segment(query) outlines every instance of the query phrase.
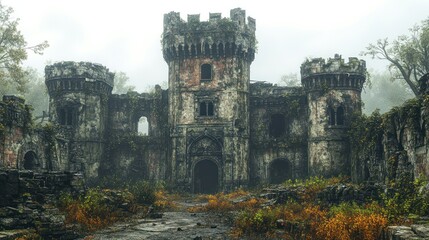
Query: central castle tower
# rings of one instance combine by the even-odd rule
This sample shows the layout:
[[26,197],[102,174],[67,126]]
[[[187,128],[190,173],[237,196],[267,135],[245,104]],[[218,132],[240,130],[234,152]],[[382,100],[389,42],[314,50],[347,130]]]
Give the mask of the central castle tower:
[[164,15],[164,29],[162,39],[163,56],[168,65],[169,73],[168,78],[169,90],[169,115],[168,119],[171,143],[167,171],[175,185],[194,192],[209,193],[247,185],[249,177],[249,100],[250,66],[255,56],[255,19],[247,18],[244,10],[237,8],[230,11],[230,18],[222,18],[220,13],[211,13],[209,21],[201,22],[199,15],[188,15],[188,21],[181,20],[179,12],[171,12]]

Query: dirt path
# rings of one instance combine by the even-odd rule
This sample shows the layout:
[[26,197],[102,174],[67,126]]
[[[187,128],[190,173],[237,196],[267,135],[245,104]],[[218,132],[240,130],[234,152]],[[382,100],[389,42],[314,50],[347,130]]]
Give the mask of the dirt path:
[[175,211],[160,213],[163,215],[156,218],[135,219],[124,223],[118,223],[91,236],[88,236],[87,239],[126,239],[130,240],[139,239],[167,239],[171,240],[182,239],[228,239],[228,233],[231,229],[225,218],[227,217],[211,213],[192,213],[185,211],[188,207],[200,205],[201,203],[196,202],[190,198],[186,198],[176,202],[178,207]]

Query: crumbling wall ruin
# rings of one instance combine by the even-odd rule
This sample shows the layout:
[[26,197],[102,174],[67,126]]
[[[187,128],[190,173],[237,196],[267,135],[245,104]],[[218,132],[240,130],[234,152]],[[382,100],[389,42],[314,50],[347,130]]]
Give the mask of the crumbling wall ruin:
[[369,116],[360,116],[355,119],[352,130],[350,134],[354,141],[352,145],[352,179],[357,182],[361,182],[366,181],[388,183],[392,181],[399,182],[408,181],[418,178],[429,180],[429,145],[427,140],[429,135],[428,129],[429,111],[429,96],[424,85],[428,82],[427,75],[420,80],[420,87],[422,91],[422,95],[417,98],[409,100],[400,107],[396,107],[386,113],[381,115],[376,112]]

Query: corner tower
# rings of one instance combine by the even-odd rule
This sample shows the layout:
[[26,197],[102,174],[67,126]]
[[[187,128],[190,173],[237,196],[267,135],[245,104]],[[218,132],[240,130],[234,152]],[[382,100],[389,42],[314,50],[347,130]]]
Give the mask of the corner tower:
[[307,94],[309,114],[308,143],[309,175],[334,176],[341,174],[350,175],[350,143],[347,132],[349,130],[352,114],[356,112],[361,113],[361,91],[366,78],[366,68],[365,61],[350,57],[347,63],[337,54],[335,57],[327,60],[320,58],[308,60],[301,65],[301,82]]
[[247,18],[244,10],[237,8],[230,11],[230,18],[222,18],[220,13],[210,13],[209,21],[200,21],[199,15],[188,15],[187,22],[181,19],[179,13],[173,12],[164,15],[164,29],[162,39],[163,56],[168,65],[169,73],[168,79],[169,89],[169,120],[171,142],[170,149],[170,160],[168,168],[171,181],[189,191],[207,193],[234,188],[248,183],[249,133],[249,98],[250,66],[255,56],[255,19]]
[[51,121],[59,125],[60,131],[68,141],[68,145],[64,150],[60,159],[66,159],[63,163],[66,169],[72,171],[81,171],[90,179],[98,176],[98,168],[103,158],[106,140],[106,128],[108,109],[108,99],[112,91],[114,74],[109,72],[107,68],[101,65],[85,62],[60,62],[45,67],[45,82],[47,86],[50,98],[49,107],[49,113]]

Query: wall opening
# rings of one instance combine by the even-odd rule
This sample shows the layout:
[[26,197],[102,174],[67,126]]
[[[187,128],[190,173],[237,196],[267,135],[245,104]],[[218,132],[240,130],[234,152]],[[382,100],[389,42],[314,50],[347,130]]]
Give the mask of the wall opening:
[[285,131],[285,119],[284,115],[280,114],[275,114],[271,116],[270,126],[269,128],[270,136],[273,137],[280,137],[284,135]]
[[218,168],[216,164],[212,161],[210,160],[202,160],[196,164],[194,168],[194,172],[193,176],[194,176],[193,182],[194,188],[194,193],[211,194],[218,192],[218,187],[219,189],[218,182],[218,176],[219,178],[218,172]]
[[334,109],[331,107],[328,108],[329,126],[330,125],[335,125],[336,118]]
[[214,106],[213,102],[209,101],[201,101],[199,105],[199,116],[214,116]]
[[142,135],[145,136],[149,135],[149,124],[147,120],[147,119],[148,118],[143,116],[139,118],[137,125],[137,129],[138,135]]
[[60,125],[69,126],[74,125],[75,121],[76,118],[74,109],[70,107],[64,107],[66,108],[62,108],[58,109],[58,122]]
[[330,107],[328,109],[328,114],[329,120],[328,118],[329,124],[330,126],[338,125],[340,126],[345,124],[345,120],[344,107],[342,106],[340,106],[335,109],[336,108]]
[[204,81],[208,81],[212,80],[212,68],[211,64],[202,64],[201,67],[201,80]]
[[292,167],[290,163],[287,159],[276,159],[270,164],[269,173],[269,180],[270,184],[279,184],[289,179],[292,179]]
[[33,151],[28,151],[24,156],[24,163],[23,165],[24,169],[29,170],[34,170],[38,164],[37,160],[37,156],[35,152]]
[[344,108],[341,106],[340,105],[337,109],[336,114],[336,125],[344,125]]

